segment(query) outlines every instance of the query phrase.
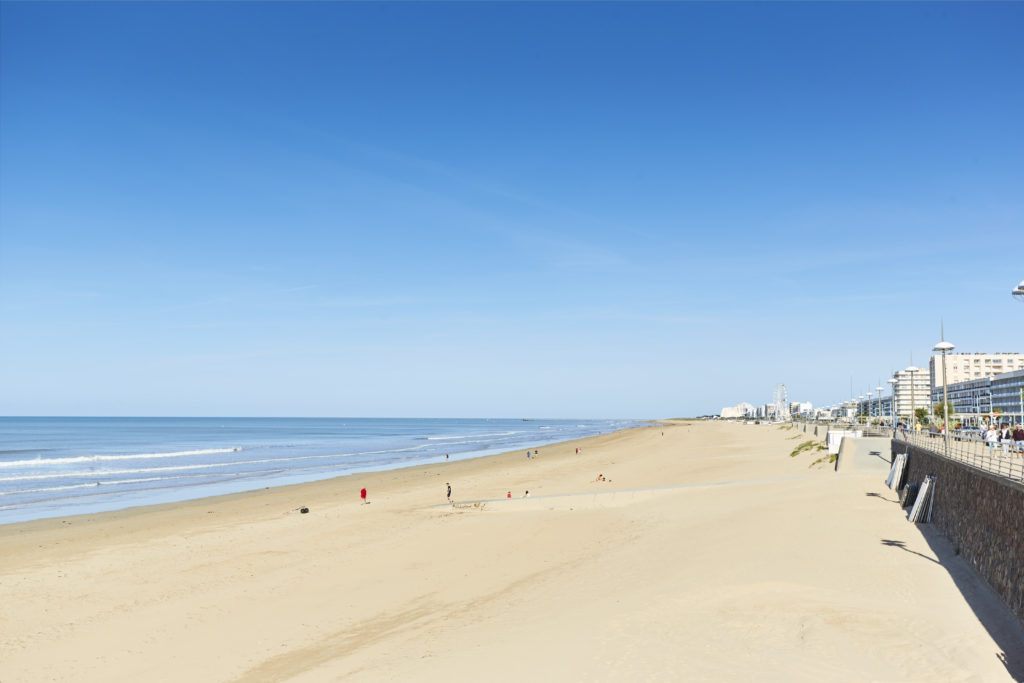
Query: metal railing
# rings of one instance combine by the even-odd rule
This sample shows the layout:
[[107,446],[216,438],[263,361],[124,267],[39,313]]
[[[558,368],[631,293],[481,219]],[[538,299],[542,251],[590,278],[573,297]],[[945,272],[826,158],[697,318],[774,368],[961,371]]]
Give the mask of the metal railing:
[[[944,434],[924,431],[916,432],[906,429],[897,429],[895,440],[926,450],[935,455],[948,458],[977,469],[1019,482],[1024,482],[1024,442],[1016,442],[989,444],[978,433],[956,432],[949,434],[948,447]],[[891,429],[880,435],[892,435]]]
[[[994,447],[985,441],[980,432],[955,430],[949,435],[948,450],[944,434],[922,430],[918,432],[907,429],[897,429],[895,435],[892,426],[864,424],[828,425],[834,428],[861,430],[865,436],[887,437],[920,448],[940,457],[945,457],[977,469],[1018,482],[1024,482],[1024,442],[997,443]],[[812,422],[797,422],[805,429],[816,425]]]

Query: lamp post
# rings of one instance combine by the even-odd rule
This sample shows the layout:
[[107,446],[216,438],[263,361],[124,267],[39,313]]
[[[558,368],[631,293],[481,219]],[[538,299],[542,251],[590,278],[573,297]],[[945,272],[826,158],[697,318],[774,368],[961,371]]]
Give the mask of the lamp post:
[[893,419],[894,435],[895,439],[898,419],[896,411],[896,387],[897,381],[895,378],[891,378],[886,381],[890,384],[891,400],[891,408],[890,412]]
[[915,375],[920,369],[911,365],[905,370],[910,376],[911,400],[911,416],[913,431],[916,435],[916,431],[917,424],[916,419],[916,396]]
[[866,426],[870,426],[871,408],[871,397],[873,394],[873,392],[869,391],[865,393],[867,398],[866,407],[866,411],[867,415],[866,420]]
[[877,397],[877,416],[879,417],[879,421],[880,425],[884,425],[883,417],[881,411],[881,398],[883,387],[879,386],[876,387]]
[[946,456],[948,457],[949,453],[948,392],[948,385],[946,371],[946,354],[955,348],[953,344],[947,342],[943,339],[940,343],[936,344],[933,350],[941,352],[942,356],[943,405],[945,445]]

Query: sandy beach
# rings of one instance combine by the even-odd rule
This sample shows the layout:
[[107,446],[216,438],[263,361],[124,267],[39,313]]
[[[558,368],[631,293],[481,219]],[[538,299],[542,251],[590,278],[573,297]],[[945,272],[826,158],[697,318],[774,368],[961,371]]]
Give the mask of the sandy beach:
[[[773,426],[677,421],[546,447],[530,460],[521,452],[127,511],[0,526],[0,682],[45,681],[626,680],[1011,681],[1024,674],[1024,630],[929,527],[908,524],[878,468],[842,470],[811,464],[825,453],[812,449],[790,458],[793,448],[814,436]],[[450,481],[455,505],[445,502]]]

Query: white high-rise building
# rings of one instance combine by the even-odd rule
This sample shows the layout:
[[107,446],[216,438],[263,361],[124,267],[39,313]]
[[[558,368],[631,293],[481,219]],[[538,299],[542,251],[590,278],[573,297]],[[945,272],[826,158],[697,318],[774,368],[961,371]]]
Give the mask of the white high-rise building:
[[720,417],[723,419],[736,418],[746,418],[754,415],[756,409],[751,404],[744,402],[736,406],[724,407],[721,411]]
[[1000,374],[1024,369],[1024,353],[946,353],[946,377],[944,382],[942,374],[942,355],[938,354],[931,356],[929,363],[929,371],[931,387],[940,387],[947,383],[951,384],[990,377]]
[[904,370],[896,371],[892,376],[897,380],[893,387],[893,401],[897,415],[909,418],[913,410],[920,408],[930,408],[931,392],[929,376],[923,369],[919,369],[914,374]]

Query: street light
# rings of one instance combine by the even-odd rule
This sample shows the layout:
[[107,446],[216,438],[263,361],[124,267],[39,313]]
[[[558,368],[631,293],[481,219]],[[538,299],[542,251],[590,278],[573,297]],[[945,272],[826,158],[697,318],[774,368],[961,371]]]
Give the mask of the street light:
[[897,381],[895,378],[891,378],[886,381],[890,384],[891,398],[891,415],[893,419],[894,433],[894,437],[895,439],[898,418],[896,410],[896,399],[895,394]]
[[945,444],[946,457],[949,453],[949,439],[948,406],[948,385],[946,371],[946,356],[947,352],[951,351],[956,347],[952,344],[943,340],[936,344],[933,350],[941,352],[942,356],[943,403]]
[[879,386],[876,387],[877,397],[877,416],[879,417],[879,421],[880,425],[884,425],[883,417],[881,411],[881,398],[883,387]]
[[866,421],[866,425],[870,424],[871,411],[871,407],[870,405],[873,392],[869,391],[866,393],[867,401],[866,410],[867,414]]
[[916,433],[917,422],[916,413],[916,403],[915,399],[916,391],[915,380],[914,376],[920,369],[912,365],[905,369],[910,376],[911,398],[911,417],[914,433]]

